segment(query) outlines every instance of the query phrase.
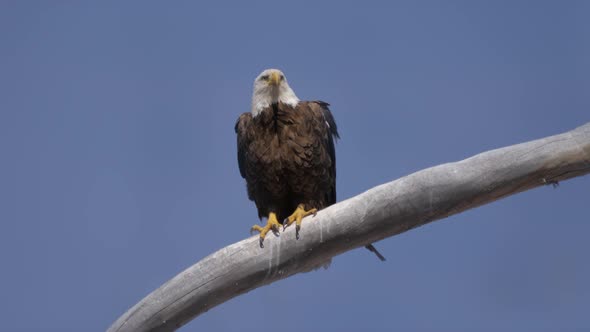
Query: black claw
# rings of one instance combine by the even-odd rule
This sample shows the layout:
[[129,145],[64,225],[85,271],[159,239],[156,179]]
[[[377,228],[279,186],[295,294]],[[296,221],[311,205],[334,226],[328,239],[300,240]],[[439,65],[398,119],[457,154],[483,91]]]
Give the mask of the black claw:
[[264,248],[263,241],[264,243],[264,238],[260,237],[259,241],[260,247],[260,248]]
[[296,225],[296,237],[297,241],[299,239],[299,235],[300,225]]
[[279,236],[280,234],[280,228],[277,226],[273,226],[271,229],[276,236]]
[[282,226],[283,224],[283,232],[286,228],[288,223],[288,218],[285,218],[283,221]]

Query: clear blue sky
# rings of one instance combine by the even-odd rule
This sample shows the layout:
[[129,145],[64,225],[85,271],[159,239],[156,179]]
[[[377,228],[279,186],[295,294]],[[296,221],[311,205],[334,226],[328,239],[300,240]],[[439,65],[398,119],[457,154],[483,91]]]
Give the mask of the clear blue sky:
[[[246,237],[257,216],[238,171],[233,127],[238,114],[249,111],[252,82],[258,73],[269,66],[283,69],[299,98],[330,101],[343,138],[337,144],[339,200],[351,197],[379,184],[437,164],[463,159],[479,152],[563,132],[590,121],[590,1],[465,1],[317,2],[77,1],[3,1],[0,5],[0,229],[0,306],[2,331],[102,331],[133,304],[179,272],[218,249]],[[541,187],[417,229],[375,244],[389,260],[383,264],[367,251],[359,249],[336,257],[330,269],[299,275],[256,290],[218,306],[184,327],[181,331],[257,331],[279,327],[281,331],[393,331],[479,329],[494,331],[530,331],[590,327],[589,200],[590,176],[563,182],[559,188]]]

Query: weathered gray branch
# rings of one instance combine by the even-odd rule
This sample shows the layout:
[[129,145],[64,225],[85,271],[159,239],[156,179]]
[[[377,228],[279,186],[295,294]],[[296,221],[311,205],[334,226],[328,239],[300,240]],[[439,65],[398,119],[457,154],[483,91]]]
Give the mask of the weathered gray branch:
[[295,240],[294,228],[289,228],[278,237],[268,236],[263,250],[258,246],[258,237],[252,237],[226,247],[212,254],[181,273],[150,294],[120,317],[107,331],[172,331],[215,306],[253,289],[322,265],[338,254],[419,226],[519,192],[590,173],[590,123],[570,132],[482,153],[462,161],[445,164],[423,170],[375,188],[323,210],[313,220],[307,217],[301,230],[301,239]]

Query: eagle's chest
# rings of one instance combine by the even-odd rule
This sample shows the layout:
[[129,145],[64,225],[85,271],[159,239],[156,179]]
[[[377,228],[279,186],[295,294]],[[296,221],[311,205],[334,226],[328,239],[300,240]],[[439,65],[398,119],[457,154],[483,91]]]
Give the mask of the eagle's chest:
[[279,170],[280,169],[296,167],[298,158],[301,154],[305,155],[305,151],[311,147],[307,142],[309,134],[305,127],[305,123],[302,119],[297,117],[293,110],[275,110],[269,109],[268,113],[258,121],[256,131],[258,135],[253,142],[253,152],[263,167]]

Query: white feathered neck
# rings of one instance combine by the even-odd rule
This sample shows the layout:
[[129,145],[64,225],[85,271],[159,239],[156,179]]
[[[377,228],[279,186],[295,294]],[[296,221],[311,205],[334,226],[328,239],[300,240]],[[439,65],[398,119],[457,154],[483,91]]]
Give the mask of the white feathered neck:
[[[294,107],[299,103],[299,99],[289,85],[284,75],[280,70],[274,69],[266,69],[254,80],[252,103],[251,111],[254,118],[261,112],[273,104],[280,102],[288,105]],[[278,85],[274,85],[268,84],[268,80],[261,79],[261,78],[270,76],[273,72],[278,74],[282,79]]]

